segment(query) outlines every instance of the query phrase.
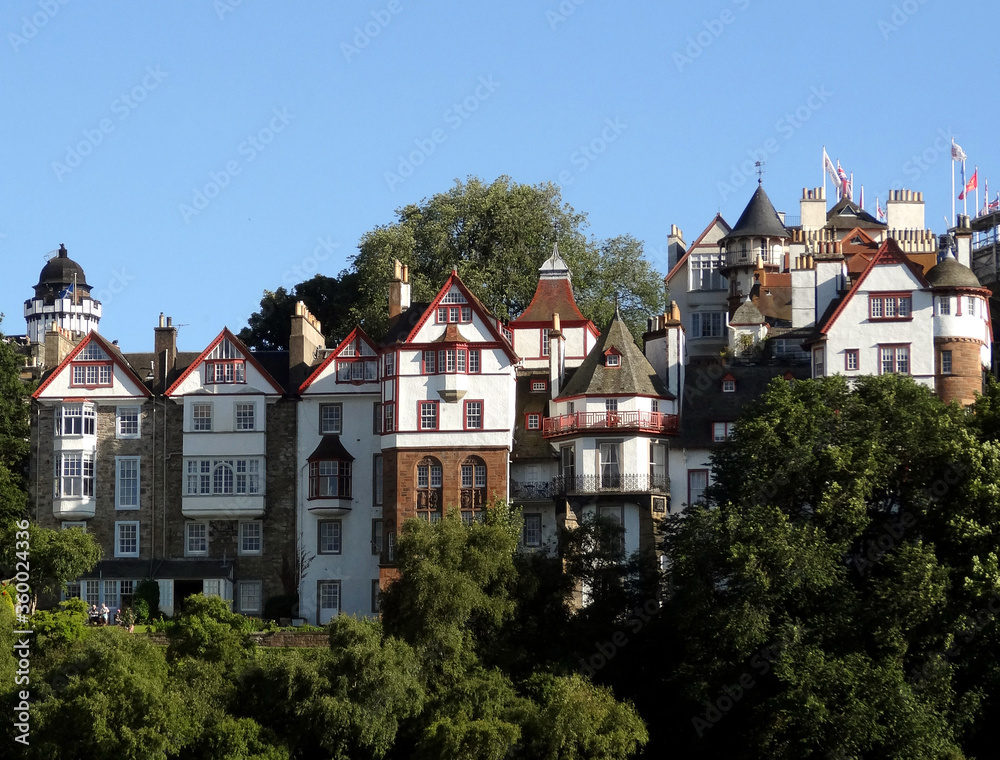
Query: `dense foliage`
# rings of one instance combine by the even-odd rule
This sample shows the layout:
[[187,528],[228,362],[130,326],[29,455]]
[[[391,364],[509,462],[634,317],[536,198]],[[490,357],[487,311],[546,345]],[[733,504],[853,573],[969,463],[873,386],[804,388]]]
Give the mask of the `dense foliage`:
[[301,300],[321,322],[328,341],[345,337],[357,322],[376,338],[384,333],[388,323],[387,289],[395,258],[408,265],[414,303],[430,301],[454,268],[487,308],[503,320],[516,318],[529,304],[537,283],[539,266],[550,256],[555,242],[571,269],[576,297],[582,313],[602,328],[611,320],[617,298],[624,318],[637,339],[644,332],[647,315],[663,311],[662,278],[644,257],[642,243],[628,235],[600,240],[585,237],[586,217],[563,202],[558,187],[551,184],[523,185],[503,176],[488,184],[472,176],[465,182],[457,181],[452,189],[397,210],[395,221],[364,233],[350,267],[335,278],[318,275],[295,286],[290,292],[284,288],[265,292],[259,311],[252,314],[240,337],[246,344],[257,349],[286,348],[295,300]]

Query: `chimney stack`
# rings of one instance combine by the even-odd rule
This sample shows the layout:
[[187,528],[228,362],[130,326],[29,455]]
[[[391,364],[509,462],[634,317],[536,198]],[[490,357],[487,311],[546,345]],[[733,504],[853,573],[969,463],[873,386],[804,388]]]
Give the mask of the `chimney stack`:
[[319,320],[310,313],[302,301],[296,301],[291,321],[291,330],[289,344],[289,366],[294,381],[300,383],[306,379],[308,369],[318,364],[317,349],[321,349],[326,347],[325,341]]
[[44,365],[46,369],[54,369],[66,358],[79,340],[74,340],[72,332],[57,325],[53,325],[45,334],[44,341]]
[[393,277],[389,285],[389,317],[391,321],[409,308],[411,304],[411,289],[408,274],[408,267],[395,258]]
[[163,390],[166,385],[166,380],[175,368],[177,351],[176,343],[177,335],[177,328],[173,326],[171,317],[165,317],[162,311],[159,316],[158,326],[154,330],[154,383]]

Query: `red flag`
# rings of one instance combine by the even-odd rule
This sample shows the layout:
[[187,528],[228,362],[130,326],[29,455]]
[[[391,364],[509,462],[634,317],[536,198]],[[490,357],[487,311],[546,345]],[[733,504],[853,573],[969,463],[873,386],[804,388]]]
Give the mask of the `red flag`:
[[959,194],[958,199],[963,200],[968,192],[978,188],[978,168],[966,184],[964,190]]

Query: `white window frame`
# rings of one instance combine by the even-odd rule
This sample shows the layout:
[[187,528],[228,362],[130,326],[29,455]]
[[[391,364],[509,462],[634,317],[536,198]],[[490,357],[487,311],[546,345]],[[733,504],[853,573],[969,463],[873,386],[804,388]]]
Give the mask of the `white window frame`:
[[951,349],[945,349],[941,351],[941,375],[949,375],[953,374],[953,355]]
[[[265,472],[263,457],[246,457],[227,459],[205,459],[192,457],[185,459],[184,497],[205,496],[264,496]],[[225,470],[229,470],[228,476]]]
[[335,610],[339,616],[342,605],[342,586],[340,580],[333,579],[323,580],[318,582],[317,593],[317,606],[319,610]]
[[727,313],[722,311],[701,311],[703,312],[692,312],[692,338],[696,339],[703,338],[722,338],[728,325]]
[[[252,402],[236,402],[234,405],[234,429],[238,432],[251,432],[256,431],[256,403]],[[249,420],[245,413],[249,410]],[[246,425],[249,421],[249,426]]]
[[[185,556],[207,556],[209,552],[209,538],[208,523],[204,522],[189,522],[185,524],[184,551]],[[192,548],[192,542],[203,542],[203,548]],[[203,532],[204,536],[196,535]]]
[[[325,403],[320,405],[319,410],[319,431],[321,435],[338,435],[342,433],[343,427],[343,403]],[[326,415],[327,410],[331,412],[329,419]],[[336,414],[332,414],[333,410],[336,410]]]
[[[96,484],[95,480],[96,458],[94,453],[85,451],[65,451],[58,453],[55,459],[56,467],[54,489],[54,499],[81,499],[94,497]],[[68,474],[66,467],[67,462],[75,462],[79,457],[79,468],[74,467]]]
[[[214,412],[212,402],[199,402],[191,404],[191,432],[211,432],[213,429],[213,422]],[[207,409],[207,417],[203,412]],[[201,416],[198,412],[202,412]]]
[[[115,510],[138,510],[141,505],[141,458],[137,456],[115,456]],[[135,472],[134,498],[124,499],[125,493],[123,486],[123,477],[126,467],[134,463]]]
[[258,580],[239,581],[239,601],[240,611],[245,614],[250,613],[261,613],[263,604],[263,588],[262,581]]
[[[139,557],[140,551],[140,521],[115,521],[114,548],[114,556],[118,558]],[[135,551],[123,551],[122,547],[123,535],[123,531],[127,528],[134,528]]]
[[[56,437],[71,437],[76,438],[96,435],[96,409],[93,403],[70,403],[61,405],[55,415]],[[71,421],[79,420],[79,432],[66,432],[67,424],[71,427],[76,427]]]
[[730,421],[731,422],[713,422],[712,424],[713,442],[722,442],[730,439],[733,433],[735,423]]
[[[239,549],[238,554],[241,556],[259,556],[262,554],[263,532],[262,522],[259,520],[239,521]],[[256,543],[256,548],[252,548],[254,543]]]
[[[133,405],[116,406],[116,437],[119,439],[137,439],[141,437],[141,407]],[[123,424],[127,424],[131,425],[133,421],[135,425],[135,429],[134,433],[129,433],[123,432]],[[125,416],[126,413],[135,415],[134,420]]]
[[[317,554],[324,555],[341,555],[343,552],[343,524],[342,520],[322,520],[317,523]],[[324,548],[324,538],[332,540],[331,548]],[[330,535],[324,537],[324,528],[328,526],[333,529]]]
[[539,513],[524,514],[524,526],[522,538],[523,546],[531,548],[542,546],[542,515]]

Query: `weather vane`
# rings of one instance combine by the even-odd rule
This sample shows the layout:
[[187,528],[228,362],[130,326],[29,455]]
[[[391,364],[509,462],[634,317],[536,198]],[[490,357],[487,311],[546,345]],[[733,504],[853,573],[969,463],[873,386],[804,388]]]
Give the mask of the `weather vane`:
[[763,166],[764,162],[759,160],[755,162],[756,172],[758,179],[758,184],[762,186],[762,176],[764,172]]

